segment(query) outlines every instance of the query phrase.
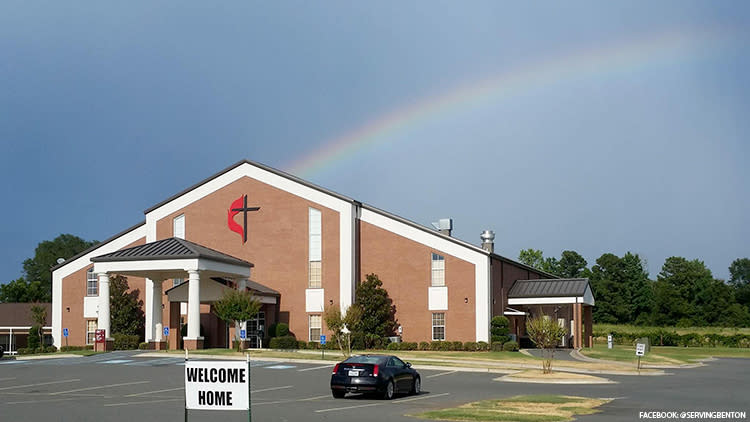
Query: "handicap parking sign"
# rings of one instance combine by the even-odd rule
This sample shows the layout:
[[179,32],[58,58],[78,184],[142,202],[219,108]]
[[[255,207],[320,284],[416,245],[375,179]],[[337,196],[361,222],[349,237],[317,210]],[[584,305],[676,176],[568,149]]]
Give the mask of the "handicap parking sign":
[[320,343],[321,345],[325,345],[326,343],[326,335],[320,335]]
[[69,334],[68,329],[69,328],[65,328],[64,327],[63,332],[64,337],[68,337]]
[[163,335],[166,337],[170,336],[169,335],[169,328],[170,327],[167,326],[163,327]]
[[245,338],[246,340],[246,330],[242,329],[240,331],[240,338],[244,340]]

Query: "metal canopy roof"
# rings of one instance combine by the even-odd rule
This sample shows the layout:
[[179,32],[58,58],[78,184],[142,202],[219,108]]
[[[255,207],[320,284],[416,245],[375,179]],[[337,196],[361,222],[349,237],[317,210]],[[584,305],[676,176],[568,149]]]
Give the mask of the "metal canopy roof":
[[582,279],[550,279],[528,280],[518,280],[513,284],[508,293],[508,298],[524,298],[547,297],[579,297],[584,296],[586,289],[589,284],[589,280],[584,278]]
[[234,257],[192,242],[182,239],[172,237],[167,239],[152,242],[142,245],[120,250],[107,254],[91,258],[91,262],[108,262],[139,261],[179,259],[194,259],[201,258],[236,265],[254,267],[252,263]]

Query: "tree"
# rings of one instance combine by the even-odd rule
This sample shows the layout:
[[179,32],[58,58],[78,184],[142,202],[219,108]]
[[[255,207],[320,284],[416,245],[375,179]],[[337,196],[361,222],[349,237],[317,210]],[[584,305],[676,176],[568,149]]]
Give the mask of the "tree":
[[59,258],[68,259],[98,243],[97,241],[87,241],[70,234],[62,234],[51,241],[43,241],[37,245],[34,257],[26,259],[23,263],[23,277],[13,281],[11,286],[0,286],[0,302],[51,302],[52,293],[51,268],[56,265]]
[[491,341],[494,345],[496,343],[503,344],[505,343],[511,338],[508,336],[509,332],[509,322],[507,317],[499,315],[492,317],[490,325]]
[[8,283],[0,286],[0,303],[10,303],[21,302],[25,303],[32,302],[37,302],[43,300],[47,294],[40,281],[35,281],[29,282],[23,277],[21,277]]
[[382,281],[374,274],[368,274],[365,279],[358,287],[355,294],[355,304],[361,308],[363,314],[359,324],[356,324],[356,332],[364,338],[364,347],[369,348],[381,341],[386,337],[393,336],[397,324],[395,318],[395,307],[390,299],[386,290],[382,288]]
[[350,327],[355,327],[360,323],[363,314],[362,310],[358,305],[354,304],[347,309],[346,313],[342,316],[340,308],[332,305],[328,306],[323,314],[323,318],[327,326],[332,333],[340,350],[345,358],[351,356],[351,334]]
[[138,335],[142,342],[144,335],[145,317],[142,309],[143,305],[143,301],[139,299],[139,289],[129,291],[129,286],[126,277],[119,275],[114,276],[110,276],[110,327],[112,334]]
[[47,311],[45,307],[37,304],[38,305],[33,305],[30,309],[31,314],[31,318],[34,323],[34,325],[39,327],[37,334],[39,338],[39,344],[43,346],[43,327],[45,324],[47,316]]
[[558,263],[558,275],[564,278],[578,278],[582,276],[587,265],[587,262],[581,255],[574,251],[567,250],[562,252],[561,257]]
[[605,253],[596,260],[596,264],[592,267],[590,281],[596,301],[596,305],[593,310],[593,318],[595,322],[602,323],[623,323],[630,322],[629,304],[631,298],[628,290],[623,280],[622,265],[620,258],[613,254],[609,253]]
[[626,283],[627,295],[630,299],[628,305],[628,322],[644,325],[648,323],[650,319],[650,314],[654,305],[654,299],[653,284],[650,279],[649,281],[646,262],[637,254],[627,252],[620,260],[622,274],[624,282]]
[[558,324],[558,322],[547,316],[542,315],[541,310],[538,316],[528,318],[526,322],[526,330],[529,337],[535,344],[537,348],[542,349],[543,365],[543,373],[547,374],[551,372],[551,366],[555,350],[561,339],[566,333],[565,329]]
[[520,251],[518,261],[530,267],[538,269],[542,269],[544,265],[543,251],[529,248]]
[[[228,289],[223,292],[222,298],[215,302],[212,307],[215,315],[227,323],[234,322],[238,331],[241,324],[253,318],[259,311],[262,305],[254,296],[251,292],[246,290],[242,291],[233,289]],[[236,342],[238,351],[241,343]],[[234,340],[239,340],[237,334]]]
[[732,285],[735,290],[735,298],[738,303],[745,306],[750,306],[750,259],[746,258],[738,258],[732,262],[729,268],[730,275],[729,284]]

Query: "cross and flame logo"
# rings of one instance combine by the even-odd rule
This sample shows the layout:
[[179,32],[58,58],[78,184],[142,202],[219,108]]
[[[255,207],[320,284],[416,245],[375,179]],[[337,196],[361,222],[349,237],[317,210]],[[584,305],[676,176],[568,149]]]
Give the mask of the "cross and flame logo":
[[[260,207],[248,207],[247,195],[244,195],[232,202],[228,211],[228,225],[229,229],[241,235],[243,239],[243,244],[247,243],[247,231],[248,227],[247,218],[247,213],[260,210]],[[236,222],[234,217],[241,212],[243,213],[243,223],[242,225]]]

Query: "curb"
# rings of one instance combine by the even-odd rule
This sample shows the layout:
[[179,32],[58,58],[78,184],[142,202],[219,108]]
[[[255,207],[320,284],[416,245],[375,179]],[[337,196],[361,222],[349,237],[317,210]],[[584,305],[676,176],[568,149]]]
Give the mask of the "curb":
[[598,379],[590,380],[578,380],[556,379],[545,380],[521,378],[515,377],[511,374],[493,379],[493,381],[511,382],[518,383],[526,383],[549,384],[576,384],[580,385],[589,384],[618,384],[618,382],[609,379],[596,377]]

